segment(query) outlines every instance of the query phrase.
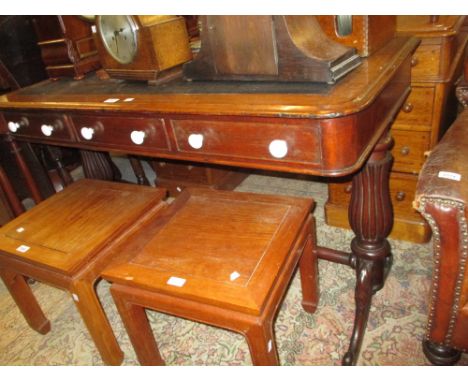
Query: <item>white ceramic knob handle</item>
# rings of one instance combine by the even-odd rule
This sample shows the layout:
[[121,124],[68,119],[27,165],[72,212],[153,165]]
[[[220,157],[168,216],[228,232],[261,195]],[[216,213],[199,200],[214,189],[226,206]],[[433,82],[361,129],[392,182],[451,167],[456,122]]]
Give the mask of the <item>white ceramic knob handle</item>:
[[269,146],[269,151],[271,155],[275,158],[279,159],[283,158],[287,155],[288,151],[288,146],[286,141],[277,139],[272,141],[271,142]]
[[146,137],[146,133],[143,131],[132,131],[130,135],[131,140],[134,144],[139,145],[143,144]]
[[54,130],[54,126],[45,124],[41,125],[41,132],[46,136],[51,136]]
[[14,133],[21,127],[20,123],[11,121],[9,121],[7,125],[9,130]]
[[87,140],[91,140],[93,137],[95,132],[93,128],[87,127],[82,127],[80,131],[82,137]]
[[200,149],[203,145],[204,136],[201,134],[190,134],[188,138],[188,142],[191,147],[195,149]]

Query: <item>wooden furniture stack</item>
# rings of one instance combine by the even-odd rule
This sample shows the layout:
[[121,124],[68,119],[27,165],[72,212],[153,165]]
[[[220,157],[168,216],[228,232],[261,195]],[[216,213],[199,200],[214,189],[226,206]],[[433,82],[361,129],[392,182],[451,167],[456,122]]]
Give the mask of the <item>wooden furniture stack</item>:
[[42,334],[50,332],[50,323],[44,315],[25,278],[31,278],[68,291],[73,299],[105,363],[118,366],[122,361],[123,355],[96,293],[95,287],[103,269],[113,261],[121,261],[125,254],[112,254],[108,249],[139,228],[144,221],[166,205],[161,201],[165,196],[165,190],[141,186],[84,179],[74,183],[8,223],[0,229],[0,276],[31,328]]
[[[162,86],[149,87],[146,83],[129,82],[113,79],[104,82],[90,75],[80,81],[64,78],[39,84],[10,93],[0,99],[0,133],[9,136],[11,146],[18,140],[73,147],[92,152],[112,151],[139,156],[276,171],[336,178],[352,174],[357,185],[353,190],[349,219],[355,235],[350,252],[338,251],[328,248],[317,248],[318,257],[352,267],[356,273],[356,315],[349,348],[343,360],[346,365],[356,363],[364,335],[373,294],[383,287],[392,257],[389,243],[386,239],[392,224],[392,213],[387,181],[391,163],[388,153],[392,141],[387,133],[391,123],[410,92],[410,61],[419,41],[413,37],[396,37],[367,58],[362,58],[362,64],[335,84],[250,82],[209,82],[174,80]],[[15,150],[15,154],[19,159],[22,153]],[[372,184],[369,190],[361,184]],[[375,203],[378,194],[380,203]]]
[[111,291],[141,365],[160,365],[164,363],[160,354],[145,312],[146,308],[238,332],[246,337],[254,365],[279,365],[273,329],[275,317],[296,267],[300,263],[303,305],[308,312],[314,312],[318,302],[318,284],[314,218],[310,215],[314,200],[301,198],[186,188],[169,207],[141,226],[139,230],[113,249],[114,254],[126,253],[130,260],[117,266],[111,266],[103,272],[103,277],[112,282]]
[[[465,34],[459,33],[464,20],[464,16],[397,16],[397,34],[407,36],[412,35],[421,38],[421,43],[412,58],[411,80],[412,90],[392,126],[391,133],[395,142],[392,152],[394,159],[390,181],[390,189],[394,212],[394,225],[390,237],[422,243],[430,239],[431,231],[429,226],[411,206],[416,188],[417,176],[426,158],[426,154],[439,140],[441,136],[456,116],[456,103],[454,85],[461,73],[467,39]],[[329,198],[325,207],[327,224],[348,228],[348,205],[352,191],[350,182],[329,184]]]
[[430,307],[425,339],[423,343],[424,353],[431,362],[438,365],[454,364],[458,361],[462,352],[468,352],[468,275],[467,271],[468,245],[468,109],[464,109],[447,133],[431,153],[419,176],[415,205],[432,228],[434,239],[433,245],[434,265],[430,298]]

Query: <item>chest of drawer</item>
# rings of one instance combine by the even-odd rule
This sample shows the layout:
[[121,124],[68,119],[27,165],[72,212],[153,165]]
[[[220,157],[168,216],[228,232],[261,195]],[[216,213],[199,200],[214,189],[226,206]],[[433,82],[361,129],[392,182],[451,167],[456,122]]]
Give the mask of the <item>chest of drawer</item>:
[[73,141],[74,139],[71,129],[63,114],[56,113],[32,113],[10,112],[5,112],[4,116],[7,128],[14,136],[45,139],[49,140],[64,141]]
[[315,122],[287,124],[275,123],[256,123],[236,121],[190,120],[172,120],[171,124],[176,142],[178,151],[191,154],[221,158],[236,158],[240,161],[247,162],[272,162],[282,161],[294,164],[319,164],[321,159],[320,142],[318,134],[318,126],[314,126]]
[[[410,174],[391,172],[389,186],[393,209],[399,215],[412,216],[418,213],[412,208],[412,203],[415,193],[417,180],[417,176]],[[345,182],[341,183],[329,183],[329,194],[328,203],[345,206],[347,207],[350,201],[352,190],[352,186],[351,182]]]
[[394,139],[394,146],[392,150],[392,154],[394,158],[394,163],[392,169],[395,171],[413,173],[417,174],[421,168],[425,160],[424,153],[430,149],[430,132],[401,130],[393,129],[391,133]]
[[79,141],[94,145],[102,145],[109,148],[116,147],[133,151],[144,150],[150,147],[154,149],[169,150],[170,146],[164,126],[163,120],[155,118],[121,117],[81,115],[72,117],[73,124]]
[[430,128],[432,122],[432,118],[434,101],[434,95],[435,91],[433,87],[412,87],[411,93],[406,101],[403,105],[395,121],[396,124],[409,125],[424,125]]

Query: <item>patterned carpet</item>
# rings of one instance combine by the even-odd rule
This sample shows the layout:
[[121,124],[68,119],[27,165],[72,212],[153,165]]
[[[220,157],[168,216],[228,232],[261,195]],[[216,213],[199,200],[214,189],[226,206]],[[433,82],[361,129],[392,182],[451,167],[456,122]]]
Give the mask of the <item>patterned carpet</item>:
[[[421,345],[426,323],[427,299],[432,266],[431,245],[416,245],[400,241],[391,241],[394,255],[394,264],[384,289],[374,297],[367,330],[358,365],[424,365],[428,364],[422,352]],[[296,273],[275,323],[276,338],[281,365],[338,365],[347,348],[354,316],[354,288],[355,280],[353,271],[345,266],[319,261],[321,299],[316,314],[310,315],[302,310],[299,278]],[[40,335],[29,328],[2,283],[0,284],[0,365],[103,365],[100,357],[69,295],[64,292],[39,283],[33,284],[33,289],[45,313],[51,321],[52,331],[46,335]],[[162,354],[168,365],[250,365],[251,361],[247,345],[242,336],[223,330],[157,313],[151,312],[149,316]],[[326,184],[315,182],[258,175],[251,175],[238,187],[238,191],[273,193],[301,196],[312,196],[318,202],[314,214],[317,220],[319,244],[347,251],[352,232],[324,225],[323,206],[327,195]],[[113,303],[109,293],[109,284],[101,282],[98,287],[98,293],[125,354],[124,365],[138,365],[136,357]],[[468,356],[464,355],[459,365],[468,365]]]

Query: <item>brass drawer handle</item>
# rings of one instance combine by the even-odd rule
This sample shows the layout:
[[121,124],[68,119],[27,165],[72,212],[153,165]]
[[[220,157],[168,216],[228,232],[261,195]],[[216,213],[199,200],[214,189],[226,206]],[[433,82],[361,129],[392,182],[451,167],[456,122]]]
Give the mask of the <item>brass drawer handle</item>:
[[410,148],[407,146],[403,146],[400,150],[401,155],[405,156],[409,154],[410,152]]
[[396,194],[396,200],[399,201],[403,201],[405,199],[406,195],[406,193],[402,191],[398,191]]
[[419,61],[417,57],[415,56],[413,56],[411,60],[411,67],[416,67],[414,66],[418,65]]
[[409,102],[408,102],[402,107],[404,108],[402,110],[406,113],[410,113],[413,109],[413,104]]

